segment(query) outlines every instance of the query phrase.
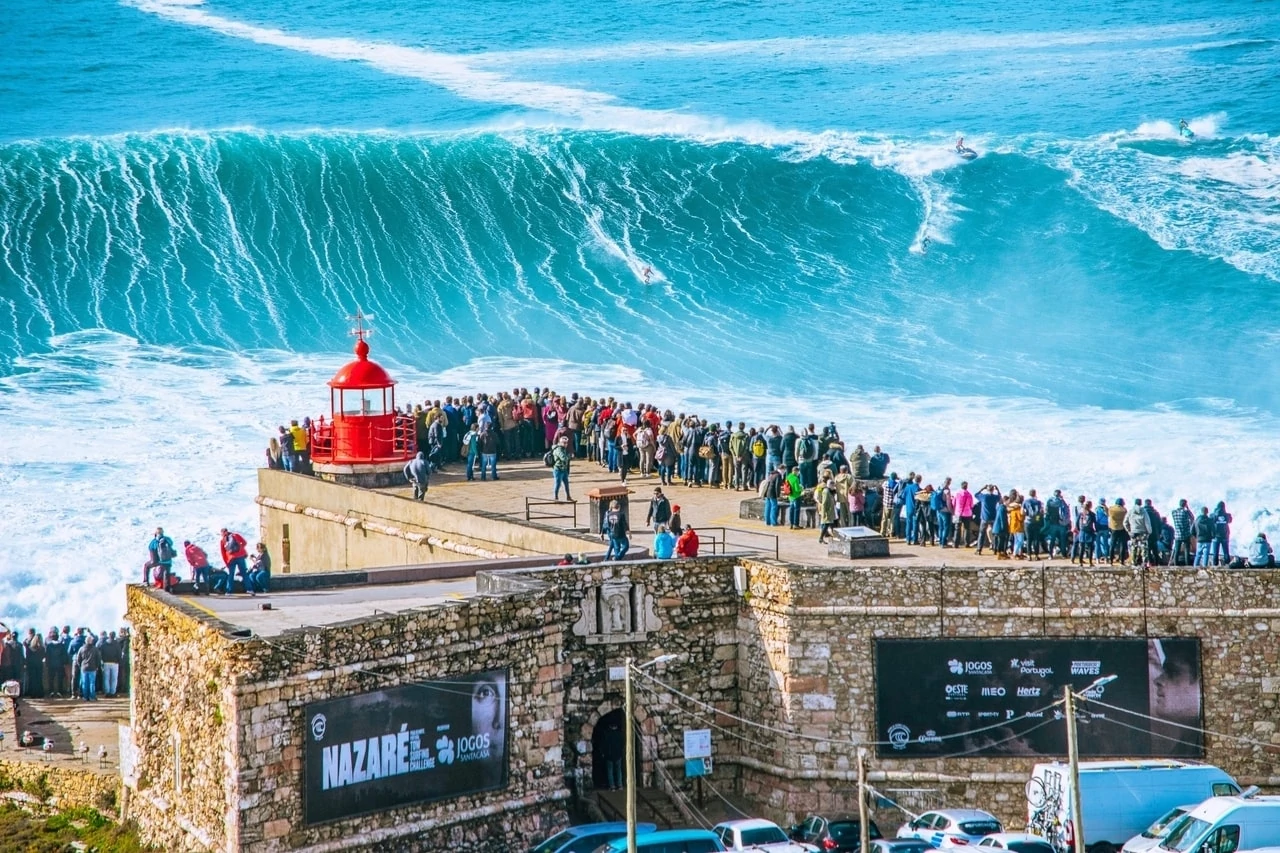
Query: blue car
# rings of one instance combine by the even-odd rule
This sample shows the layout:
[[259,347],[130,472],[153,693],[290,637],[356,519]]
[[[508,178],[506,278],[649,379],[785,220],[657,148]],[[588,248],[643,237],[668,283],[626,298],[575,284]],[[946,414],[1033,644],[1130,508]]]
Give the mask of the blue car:
[[[682,829],[652,832],[643,835],[637,834],[636,853],[716,853],[727,850],[716,833],[705,830]],[[625,836],[596,848],[595,853],[626,853],[627,844]]]
[[[532,847],[527,853],[590,853],[603,844],[619,838],[626,840],[626,822],[607,822],[581,825],[570,827]],[[647,834],[656,831],[656,825],[651,823],[637,823],[637,834]]]

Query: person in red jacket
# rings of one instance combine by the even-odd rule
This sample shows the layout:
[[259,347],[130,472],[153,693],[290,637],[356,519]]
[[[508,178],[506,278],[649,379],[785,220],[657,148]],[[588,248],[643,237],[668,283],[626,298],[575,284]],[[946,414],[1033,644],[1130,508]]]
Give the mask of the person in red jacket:
[[694,529],[690,526],[685,529],[677,541],[676,546],[676,553],[679,558],[696,558],[698,555],[699,539]]
[[209,591],[211,569],[206,552],[193,542],[184,541],[184,550],[185,558],[191,567],[194,590],[199,593],[201,583],[205,583],[205,592]]
[[244,587],[244,591],[255,594],[252,582],[248,577],[247,562],[247,543],[243,536],[224,527],[221,531],[220,550],[228,575],[228,592],[238,571]]

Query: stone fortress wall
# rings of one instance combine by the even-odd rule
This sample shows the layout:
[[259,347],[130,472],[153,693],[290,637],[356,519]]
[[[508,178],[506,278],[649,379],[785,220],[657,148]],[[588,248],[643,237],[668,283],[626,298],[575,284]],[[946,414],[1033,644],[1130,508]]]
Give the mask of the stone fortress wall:
[[[237,636],[234,629],[162,593],[130,588],[129,617],[137,629],[135,736],[139,757],[128,803],[150,839],[171,850],[329,851],[364,839],[366,849],[509,850],[566,820],[564,808],[575,787],[590,785],[593,729],[605,714],[623,705],[622,662],[675,653],[678,659],[649,672],[685,697],[637,677],[637,717],[644,778],[688,788],[681,771],[683,729],[713,728],[716,788],[741,795],[762,814],[787,824],[813,810],[854,808],[856,745],[874,740],[875,680],[873,646],[875,638],[1196,636],[1201,639],[1206,728],[1275,745],[1265,748],[1210,736],[1204,756],[1249,783],[1277,786],[1279,670],[1280,578],[1277,573],[1206,570],[913,568],[897,566],[809,567],[731,556],[682,561],[480,571],[475,599],[264,638]],[[305,704],[412,681],[464,674],[501,666],[510,669],[510,784],[501,791],[394,809],[308,827],[304,822],[301,778]],[[937,788],[947,804],[990,808],[1016,828],[1026,816],[1021,789],[1035,758],[890,759],[872,755],[870,780],[879,788]],[[747,570],[745,595],[735,585],[735,566]],[[898,818],[886,814],[882,829],[891,832]],[[810,737],[785,736],[742,721]]]
[[560,528],[515,520],[502,514],[455,510],[436,504],[411,501],[390,493],[352,487],[277,470],[259,469],[260,536],[276,559],[278,572],[298,573],[327,572],[439,562],[569,553],[600,550],[599,539],[579,536]]

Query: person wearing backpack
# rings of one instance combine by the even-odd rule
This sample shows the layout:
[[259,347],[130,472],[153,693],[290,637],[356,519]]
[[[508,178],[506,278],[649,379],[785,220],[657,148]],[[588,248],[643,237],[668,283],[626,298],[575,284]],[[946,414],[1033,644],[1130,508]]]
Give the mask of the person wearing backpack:
[[1147,558],[1146,551],[1149,535],[1149,528],[1148,517],[1144,510],[1142,498],[1134,498],[1133,508],[1128,514],[1125,520],[1125,526],[1129,536],[1130,549],[1132,565],[1136,567],[1149,565]]
[[805,488],[812,488],[817,486],[817,460],[819,453],[819,443],[813,425],[810,425],[803,436],[796,441],[795,454],[802,483]]
[[248,575],[247,561],[248,555],[246,541],[242,535],[224,528],[220,532],[220,545],[221,555],[228,574],[227,589],[232,587],[236,573],[240,575],[246,592],[252,593],[253,589],[252,582]]
[[788,500],[788,519],[790,529],[797,530],[801,529],[801,501],[804,489],[797,466],[793,465],[788,472],[782,488],[782,496]]
[[762,493],[764,522],[768,526],[778,526],[781,522],[779,515],[779,501],[781,494],[781,486],[783,478],[783,471],[780,465],[769,472],[763,483]]
[[172,539],[164,534],[163,529],[158,527],[148,546],[149,559],[144,565],[144,586],[151,586],[151,570],[155,568],[158,577],[164,576],[164,588],[167,589],[172,571],[172,563],[176,556],[176,550]]
[[767,445],[764,439],[763,430],[759,431],[752,427],[748,437],[749,464],[748,477],[748,484],[750,489],[757,489],[764,480],[770,470],[766,463]]
[[1084,560],[1087,554],[1089,561],[1089,566],[1093,567],[1095,562],[1093,545],[1096,531],[1097,517],[1093,510],[1092,502],[1086,501],[1080,511],[1077,518],[1076,549],[1072,562],[1084,567]]
[[1193,566],[1198,567],[1208,567],[1211,549],[1211,544],[1214,534],[1214,518],[1210,516],[1207,507],[1202,507],[1200,514],[1195,520],[1194,530],[1196,544]]

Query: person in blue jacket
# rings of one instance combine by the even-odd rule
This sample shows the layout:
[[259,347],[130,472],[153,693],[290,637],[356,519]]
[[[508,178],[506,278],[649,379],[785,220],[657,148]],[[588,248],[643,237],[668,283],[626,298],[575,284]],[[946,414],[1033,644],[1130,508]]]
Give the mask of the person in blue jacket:
[[670,531],[666,525],[658,525],[654,540],[654,555],[659,559],[672,559],[676,543],[676,538]]

